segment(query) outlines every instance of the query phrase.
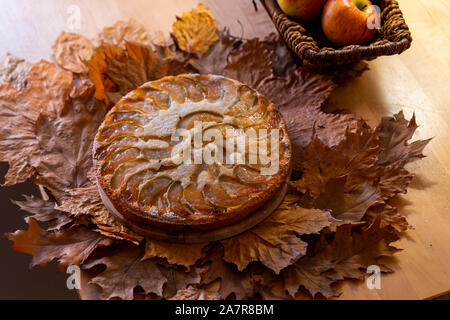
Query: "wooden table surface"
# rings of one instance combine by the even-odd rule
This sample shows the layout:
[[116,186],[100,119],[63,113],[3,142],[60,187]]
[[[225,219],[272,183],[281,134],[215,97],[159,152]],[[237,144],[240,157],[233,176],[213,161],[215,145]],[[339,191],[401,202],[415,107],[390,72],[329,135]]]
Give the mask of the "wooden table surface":
[[[405,249],[396,256],[395,273],[381,276],[381,290],[368,290],[364,283],[349,282],[343,286],[343,293],[340,298],[357,299],[422,299],[438,296],[450,292],[450,76],[450,36],[447,29],[450,18],[450,2],[446,0],[398,0],[414,37],[412,48],[400,56],[383,57],[369,63],[371,70],[349,84],[336,90],[328,102],[327,109],[345,109],[365,119],[374,126],[382,116],[391,115],[402,109],[409,118],[415,111],[419,127],[416,138],[435,137],[425,151],[427,158],[409,165],[409,169],[417,174],[410,187],[407,195],[399,197],[397,203],[414,228],[395,245]],[[105,26],[111,25],[118,20],[128,20],[131,16],[142,23],[151,34],[161,29],[167,36],[175,17],[195,6],[198,1],[194,0],[28,0],[0,0],[0,60],[8,52],[33,62],[42,58],[50,59],[51,47],[62,30],[70,31],[68,8],[73,4],[80,8],[81,18],[80,29],[73,31],[93,38]],[[227,25],[233,34],[247,38],[262,37],[275,30],[265,11],[259,3],[259,11],[255,12],[251,0],[202,0],[210,8],[222,27]]]

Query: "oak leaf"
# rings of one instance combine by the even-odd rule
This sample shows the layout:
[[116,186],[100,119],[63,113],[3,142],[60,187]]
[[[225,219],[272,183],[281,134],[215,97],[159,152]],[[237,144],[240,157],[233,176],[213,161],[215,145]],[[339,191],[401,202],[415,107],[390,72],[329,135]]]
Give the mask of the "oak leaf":
[[93,55],[94,49],[90,40],[78,34],[62,32],[56,41],[53,46],[53,57],[58,66],[77,74],[86,73],[88,70],[87,62],[89,62]]
[[162,296],[163,292],[163,287],[167,280],[158,267],[159,260],[155,259],[150,259],[142,260],[144,249],[143,245],[138,246],[128,243],[124,243],[115,250],[112,255],[93,259],[84,264],[82,268],[89,269],[98,265],[105,265],[106,269],[91,279],[90,283],[99,285],[102,288],[101,299],[107,299],[118,298],[131,301],[134,297],[134,289],[139,286],[148,294],[153,293]]
[[298,237],[301,235],[310,234],[317,234],[321,230],[331,224],[332,218],[329,212],[313,209],[306,209],[294,204],[285,204],[281,205],[278,209],[262,222],[255,227],[241,234],[226,240],[222,241],[224,248],[224,260],[235,264],[240,271],[244,270],[250,262],[258,261],[277,273],[306,254],[307,243]]
[[0,84],[8,83],[18,90],[22,91],[26,89],[27,83],[27,78],[29,71],[31,67],[31,63],[7,53],[6,57],[0,64]]
[[181,17],[177,17],[177,21],[173,25],[173,33],[181,50],[190,53],[203,53],[207,52],[211,45],[218,40],[217,29],[218,23],[208,8],[203,4],[201,3],[189,12],[183,13]]
[[30,218],[28,231],[20,230],[13,233],[6,234],[6,238],[14,242],[13,249],[19,252],[27,253],[33,256],[30,266],[31,268],[37,265],[44,266],[54,259],[58,259],[60,269],[72,265],[79,265],[87,259],[94,249],[100,246],[107,246],[111,244],[111,240],[83,226],[78,226],[65,230],[51,232],[41,229],[38,224],[34,219]]

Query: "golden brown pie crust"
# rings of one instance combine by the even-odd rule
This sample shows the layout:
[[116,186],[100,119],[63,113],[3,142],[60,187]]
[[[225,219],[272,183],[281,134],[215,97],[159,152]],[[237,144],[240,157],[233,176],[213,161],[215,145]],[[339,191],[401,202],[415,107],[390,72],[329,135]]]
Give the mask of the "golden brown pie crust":
[[[94,165],[99,186],[124,218],[143,227],[148,226],[171,230],[209,230],[236,223],[255,211],[271,199],[285,182],[290,170],[291,146],[284,120],[276,107],[260,94],[242,83],[221,76],[189,74],[163,78],[143,85],[122,98],[108,113],[95,138],[93,149]],[[174,164],[170,152],[181,143],[171,139],[173,132],[180,128],[193,131],[194,121],[203,121],[205,128],[230,129],[238,135],[251,128],[264,130],[279,129],[279,162],[278,173],[271,175],[261,175],[260,170],[265,167],[263,163],[249,164],[247,153],[245,164],[226,165],[221,163],[203,164]],[[270,139],[268,134],[269,150]]]

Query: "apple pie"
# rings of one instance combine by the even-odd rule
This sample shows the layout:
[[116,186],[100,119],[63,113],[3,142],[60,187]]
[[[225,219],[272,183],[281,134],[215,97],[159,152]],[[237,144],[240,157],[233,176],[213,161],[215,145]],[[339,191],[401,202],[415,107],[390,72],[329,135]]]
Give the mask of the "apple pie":
[[169,230],[210,230],[238,223],[269,201],[286,182],[290,170],[291,146],[284,120],[277,108],[262,95],[240,82],[216,75],[180,75],[167,77],[145,84],[126,95],[108,112],[95,138],[93,149],[94,166],[100,192],[107,197],[108,209],[117,211],[127,222],[139,225],[141,229],[147,227]]

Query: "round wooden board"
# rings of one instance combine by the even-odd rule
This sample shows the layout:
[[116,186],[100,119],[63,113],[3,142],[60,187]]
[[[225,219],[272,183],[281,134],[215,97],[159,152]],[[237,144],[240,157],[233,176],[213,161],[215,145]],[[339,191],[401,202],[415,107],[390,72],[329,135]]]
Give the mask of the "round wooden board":
[[233,225],[227,226],[209,231],[196,231],[192,230],[170,231],[147,226],[144,228],[136,224],[127,221],[114,206],[101,187],[97,184],[100,195],[105,206],[114,217],[121,223],[138,234],[147,236],[155,240],[189,244],[210,242],[225,239],[241,233],[253,227],[262,221],[278,208],[284,198],[288,187],[286,182],[273,197],[261,208],[238,223]]

